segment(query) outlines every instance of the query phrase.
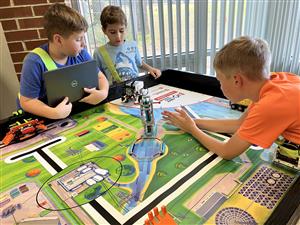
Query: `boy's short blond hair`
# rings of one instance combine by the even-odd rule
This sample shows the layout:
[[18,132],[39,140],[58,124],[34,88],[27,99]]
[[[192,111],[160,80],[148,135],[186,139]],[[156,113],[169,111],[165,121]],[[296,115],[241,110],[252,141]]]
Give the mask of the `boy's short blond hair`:
[[55,34],[59,34],[66,38],[73,34],[75,32],[79,32],[83,31],[86,32],[88,28],[88,26],[87,22],[83,16],[81,15],[75,10],[63,4],[56,3],[49,7],[49,8],[45,14],[44,17],[44,26],[46,34],[49,40],[52,41],[53,39],[53,35]]
[[117,6],[109,5],[102,10],[100,17],[100,20],[102,28],[105,30],[109,24],[118,24],[125,25],[126,28],[127,26],[127,19],[125,14],[121,8],[122,7]]
[[221,71],[228,76],[233,72],[239,72],[246,76],[251,80],[259,80],[269,77],[270,69],[271,55],[268,44],[265,40],[259,38],[255,38],[244,36],[233,40],[224,46],[216,55],[214,59],[214,68]]

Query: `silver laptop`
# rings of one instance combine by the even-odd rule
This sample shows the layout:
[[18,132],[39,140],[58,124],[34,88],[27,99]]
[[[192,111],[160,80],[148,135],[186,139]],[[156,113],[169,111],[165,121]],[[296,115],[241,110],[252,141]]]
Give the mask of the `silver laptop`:
[[58,104],[67,96],[70,102],[76,102],[88,94],[83,91],[83,87],[91,88],[95,87],[98,88],[98,71],[95,59],[90,61],[89,61],[64,67],[49,71],[43,73],[44,78],[48,103],[48,105],[54,107]]

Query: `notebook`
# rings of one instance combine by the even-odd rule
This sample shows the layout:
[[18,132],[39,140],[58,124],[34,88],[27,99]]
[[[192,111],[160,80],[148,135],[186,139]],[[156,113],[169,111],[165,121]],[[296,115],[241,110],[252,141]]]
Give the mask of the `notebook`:
[[94,60],[84,62],[64,67],[49,71],[43,73],[48,103],[49,106],[54,107],[58,104],[67,96],[70,102],[75,102],[79,100],[88,94],[83,90],[84,87],[91,88],[95,87],[98,88],[98,71],[95,59]]

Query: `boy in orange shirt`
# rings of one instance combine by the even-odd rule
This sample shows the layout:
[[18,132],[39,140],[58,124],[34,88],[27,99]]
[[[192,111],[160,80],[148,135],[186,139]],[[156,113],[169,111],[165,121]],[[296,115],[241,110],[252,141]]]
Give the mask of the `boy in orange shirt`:
[[[208,149],[213,152],[226,159],[231,159],[241,154],[253,144],[266,148],[270,147],[281,135],[284,138],[287,145],[292,145],[299,155],[300,137],[300,77],[290,73],[280,72],[270,74],[270,70],[271,54],[267,43],[263,40],[258,38],[245,37],[241,37],[232,41],[223,47],[216,55],[214,61],[214,67],[216,71],[216,77],[220,82],[222,91],[227,98],[234,103],[238,102],[244,99],[250,99],[253,103],[249,106],[247,111],[238,119],[232,120],[215,120],[193,119],[182,109],[178,109],[174,112],[165,111],[162,113],[167,123],[174,125],[191,134]],[[203,132],[202,129],[222,133],[232,133],[233,135],[228,141],[224,142],[216,140]]]

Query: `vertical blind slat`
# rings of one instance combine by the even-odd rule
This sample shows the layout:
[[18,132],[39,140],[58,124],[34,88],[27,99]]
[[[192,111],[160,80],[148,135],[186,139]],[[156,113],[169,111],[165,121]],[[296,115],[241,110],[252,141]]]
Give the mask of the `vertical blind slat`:
[[280,41],[280,35],[282,27],[282,21],[281,17],[277,16],[280,15],[282,15],[283,9],[285,7],[282,7],[281,2],[276,2],[277,5],[278,3],[279,8],[279,10],[278,14],[277,14],[275,23],[276,23],[275,29],[273,35],[276,36],[275,42],[273,46],[273,58],[272,56],[273,66],[274,70],[279,70],[279,65],[277,64],[279,57],[279,50],[278,46],[281,44]]
[[258,6],[259,2],[255,4],[256,3],[252,2],[252,14],[251,18],[252,16],[251,27],[251,31],[250,31],[253,36],[257,36],[259,26],[260,22],[258,18]]
[[147,55],[146,44],[146,40],[145,23],[144,12],[143,3],[144,5],[143,0],[139,2],[139,6],[141,19],[142,37],[143,54],[144,61],[147,63]]
[[[200,38],[199,33],[199,24],[201,23],[194,23],[194,40],[195,44],[194,55],[194,72],[199,73],[200,70],[199,67],[200,66],[198,62],[200,61],[199,50],[199,42]],[[199,3],[200,5],[199,1],[196,1],[194,7],[194,15],[199,15],[199,7],[200,9]],[[199,17],[194,17],[196,21]]]
[[189,25],[190,27],[189,22],[189,0],[185,0],[185,60],[186,70],[188,71],[192,68],[190,68],[189,51]]
[[241,36],[242,32],[243,19],[243,15],[244,1],[238,1],[237,11],[236,26],[236,37],[237,37]]
[[228,24],[227,41],[229,41],[233,39],[234,35],[233,33],[234,29],[234,18],[235,6],[235,2],[233,1],[229,1],[229,7]]
[[[292,40],[291,39],[292,35],[290,35],[287,37],[287,41],[283,43],[283,57],[282,62],[283,60],[282,67],[282,71],[286,71],[287,69],[291,64],[291,52],[289,47],[288,46],[289,42],[290,44]],[[291,26],[292,23],[291,18],[294,18],[294,11],[292,7],[288,7],[287,10],[287,19],[285,27],[287,28],[287,32]],[[290,3],[291,2],[288,2],[288,6],[291,6]]]
[[172,4],[172,0],[168,0],[168,20],[169,26],[168,24],[169,34],[169,40],[170,62],[170,66],[171,68],[175,68],[174,61],[174,46],[173,39],[174,41],[173,30],[173,21]]
[[207,49],[207,13],[208,5],[207,1],[200,1],[200,17],[201,19],[199,24],[200,26],[199,33],[200,41],[200,45],[199,50],[200,48],[200,61],[199,66],[200,64],[199,73],[202,74],[206,74],[207,60],[207,51],[203,51],[203,49]]
[[226,13],[226,1],[224,0],[225,1],[221,1],[220,6],[220,18],[219,20],[220,26],[219,30],[220,28],[219,43],[219,48],[220,48],[224,45],[225,39],[225,29]]
[[262,4],[263,5],[262,8],[261,12],[262,14],[262,25],[260,31],[260,36],[263,38],[265,38],[266,22],[267,17],[268,13],[268,5],[267,1],[263,1]]
[[177,67],[180,71],[182,68],[182,61],[181,56],[182,52],[181,43],[181,34],[182,36],[181,29],[181,7],[180,0],[176,0],[176,14],[177,14],[176,18],[177,24]]
[[152,58],[153,64],[151,64],[155,67],[157,66],[156,59],[156,45],[155,40],[154,23],[153,8],[153,4],[152,0],[149,0],[149,7],[150,23],[151,38],[152,54]]
[[[272,37],[267,39],[269,39],[269,43],[271,47],[275,41],[276,36],[273,36],[272,33],[276,26],[276,23],[272,23],[274,24],[270,24],[270,26],[266,26],[270,29],[267,29],[267,35],[266,33],[265,37]],[[276,6],[275,2],[268,2],[269,13],[268,17],[272,20],[269,21],[275,21],[275,12],[277,8],[277,4]]]
[[[88,9],[90,17],[89,15],[89,18],[92,25],[93,23],[92,18],[91,14],[92,16],[91,10],[91,6],[89,0],[88,3]],[[93,37],[94,45],[94,47],[95,49],[97,44],[96,41],[94,29],[92,29]],[[80,4],[82,7],[81,3]]]
[[136,26],[137,28],[136,23],[136,13],[134,13],[134,9],[135,11],[136,7],[133,7],[133,4],[135,4],[135,1],[129,0],[129,1],[130,17],[132,29],[132,35],[134,40],[137,41],[137,31]]
[[212,6],[211,23],[211,43],[210,60],[210,73],[208,74],[212,74],[214,73],[213,62],[216,50],[216,38],[217,14],[217,2],[216,0],[212,0]]
[[267,6],[267,2],[263,1],[259,4],[262,6],[259,7],[260,21],[259,32],[258,36],[264,38],[264,32],[266,20],[267,10],[268,10],[266,6]]
[[247,1],[246,4],[246,11],[245,28],[244,33],[245,35],[249,35],[250,34],[251,26],[250,28],[251,18],[252,9],[251,11],[252,4],[251,1]]
[[164,4],[163,6],[163,1],[158,1],[158,7],[159,17],[159,21],[160,39],[161,57],[161,68],[164,69],[165,67],[165,43],[164,26],[164,15],[163,10]]
[[[280,40],[282,46],[283,44],[283,47],[278,49],[278,60],[277,62],[279,66],[279,70],[283,70],[283,59],[288,57],[283,54],[284,50],[284,44],[283,39],[287,38],[286,37],[286,32],[289,32],[289,29],[287,29],[287,19],[283,19],[282,21],[281,19]],[[288,13],[287,5],[288,7],[289,1],[286,1],[282,4],[284,4],[283,10],[283,14],[286,14],[288,17],[287,11]]]
[[[275,12],[278,10],[276,2],[269,2],[270,14],[271,21],[273,21],[273,23],[269,25],[270,29],[268,29],[268,35],[267,33],[266,37],[272,37],[270,38],[269,39],[269,44],[272,54],[272,62],[273,60],[273,48],[274,44],[276,41],[276,35],[273,34],[273,32],[276,28],[277,26],[276,22],[276,17]],[[273,61],[271,64],[271,70],[273,70]],[[269,22],[270,24],[270,21]]]

